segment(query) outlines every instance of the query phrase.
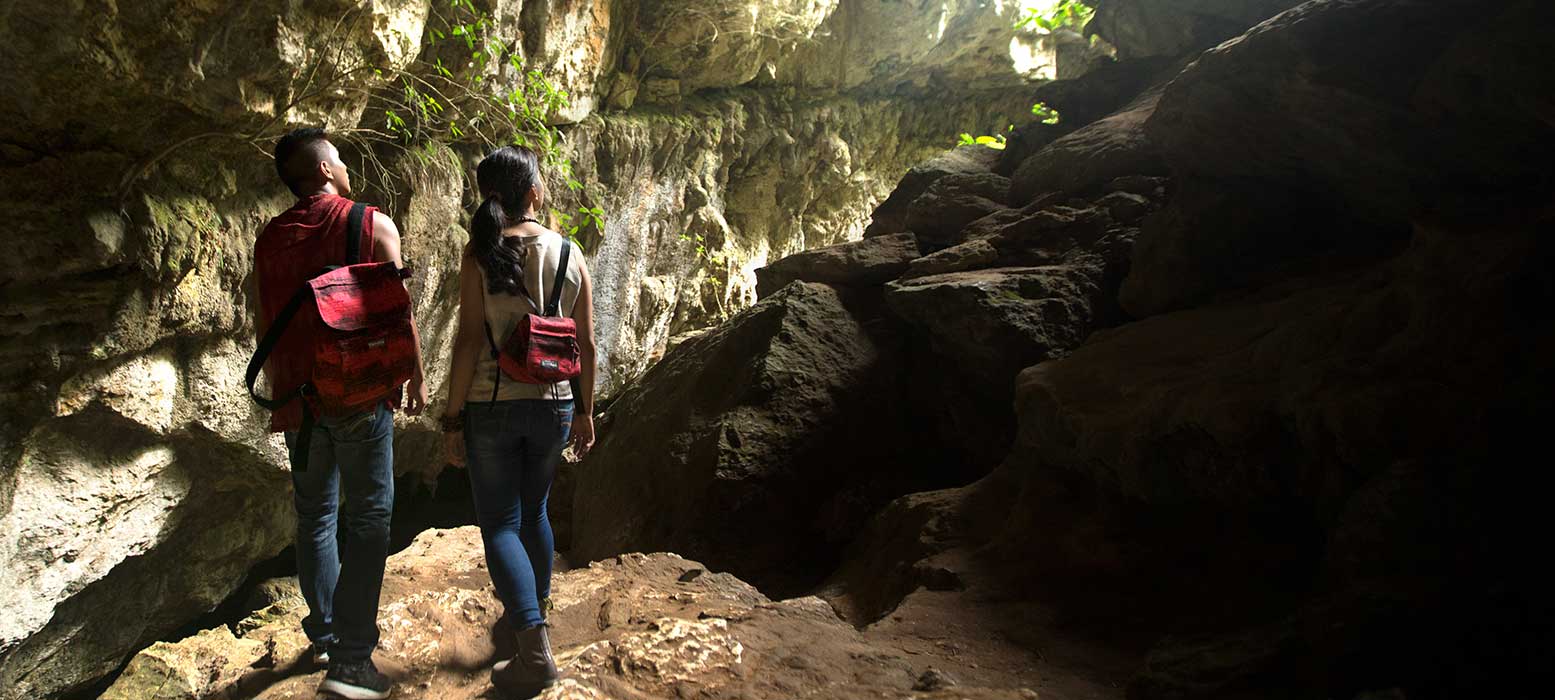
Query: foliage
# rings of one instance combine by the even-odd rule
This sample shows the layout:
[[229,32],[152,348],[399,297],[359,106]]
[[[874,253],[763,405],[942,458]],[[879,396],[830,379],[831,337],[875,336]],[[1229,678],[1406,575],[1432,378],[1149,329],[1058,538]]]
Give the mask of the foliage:
[[1036,102],[1031,109],[1031,113],[1039,119],[1043,124],[1052,125],[1058,124],[1060,120],[1060,115],[1058,111],[1048,106],[1042,102]]
[[[969,133],[961,133],[957,144],[962,146],[973,145],[981,145],[1002,151],[1007,145],[1007,138],[1005,133],[993,135],[974,136]],[[1041,102],[1036,102],[1031,109],[1031,113],[1045,125],[1057,125],[1061,119],[1058,111]],[[1005,128],[1006,133],[1013,131],[1015,127],[1012,123]]]
[[695,252],[698,259],[714,266],[723,266],[728,260],[727,253],[721,250],[710,252],[706,246],[707,241],[701,233],[694,234],[681,233],[679,236],[680,240],[695,243]]
[[1094,9],[1080,0],[1060,0],[1045,7],[1026,6],[1015,25],[1016,30],[1033,30],[1042,33],[1051,33],[1061,28],[1067,28],[1077,30],[1082,29],[1094,14]]
[[[966,146],[969,145],[980,145],[999,150],[1003,150],[1007,144],[1007,139],[1005,134],[974,136],[969,133],[961,133],[959,137],[958,145]],[[1013,124],[1006,129],[1006,132],[1013,130]]]
[[[544,169],[574,193],[585,189],[574,175],[562,132],[550,123],[551,115],[568,105],[568,93],[550,82],[541,70],[527,64],[515,40],[505,40],[498,34],[496,22],[470,0],[448,0],[446,6],[438,4],[428,28],[428,47],[424,54],[408,67],[388,75],[377,67],[373,73],[397,83],[398,89],[374,94],[368,108],[382,115],[383,130],[366,132],[369,141],[393,142],[427,162],[436,142],[473,143],[487,149],[511,143],[531,148],[540,155]],[[577,234],[591,227],[603,227],[603,210],[583,204],[574,212],[554,211],[559,227],[582,248]]]

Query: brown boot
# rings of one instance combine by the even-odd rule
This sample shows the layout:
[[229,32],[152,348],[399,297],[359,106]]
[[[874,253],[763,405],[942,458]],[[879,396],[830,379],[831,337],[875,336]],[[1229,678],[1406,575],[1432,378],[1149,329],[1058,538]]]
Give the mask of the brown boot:
[[517,632],[517,650],[511,659],[497,663],[493,668],[491,678],[494,686],[516,697],[531,698],[556,682],[559,676],[552,654],[548,637],[548,626],[543,623]]

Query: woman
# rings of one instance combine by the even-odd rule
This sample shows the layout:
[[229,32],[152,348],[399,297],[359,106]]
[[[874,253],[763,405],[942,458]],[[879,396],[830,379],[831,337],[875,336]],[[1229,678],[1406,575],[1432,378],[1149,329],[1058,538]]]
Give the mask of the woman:
[[[593,444],[592,397],[596,364],[590,279],[580,250],[572,249],[565,272],[558,272],[564,238],[535,220],[545,196],[534,151],[509,145],[492,152],[477,167],[477,182],[484,199],[474,217],[460,272],[460,314],[452,361],[448,407],[443,418],[447,459],[455,465],[467,464],[488,567],[507,619],[517,633],[517,654],[494,667],[491,680],[501,689],[525,696],[536,694],[556,680],[542,604],[548,605],[553,541],[546,513],[547,496],[569,432],[576,454],[584,455]],[[550,384],[525,384],[504,376],[493,351],[528,313],[541,314],[556,285],[561,285],[560,313],[576,320],[581,370],[578,397],[566,381]]]

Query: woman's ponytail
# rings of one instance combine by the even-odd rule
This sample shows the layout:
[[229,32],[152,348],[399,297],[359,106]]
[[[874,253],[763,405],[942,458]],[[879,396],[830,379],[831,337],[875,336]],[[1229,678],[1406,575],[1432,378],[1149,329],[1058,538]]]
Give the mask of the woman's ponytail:
[[476,210],[471,223],[471,243],[475,257],[486,273],[488,293],[524,294],[522,262],[524,257],[519,247],[501,235],[506,222],[521,215],[525,194],[539,183],[538,158],[527,148],[507,146],[493,151],[477,166],[477,179],[480,190],[486,197]]

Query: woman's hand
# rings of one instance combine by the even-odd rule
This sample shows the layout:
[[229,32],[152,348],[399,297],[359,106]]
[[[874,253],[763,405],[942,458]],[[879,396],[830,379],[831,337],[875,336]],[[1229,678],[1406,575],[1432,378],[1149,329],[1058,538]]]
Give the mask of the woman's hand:
[[593,416],[589,414],[575,416],[571,431],[570,442],[575,456],[578,460],[585,457],[595,442],[595,437]]
[[444,433],[444,446],[446,462],[451,465],[464,468],[466,460],[466,451],[464,433],[460,431]]

